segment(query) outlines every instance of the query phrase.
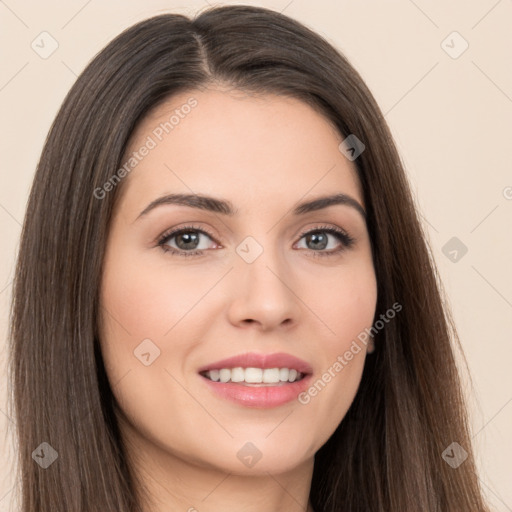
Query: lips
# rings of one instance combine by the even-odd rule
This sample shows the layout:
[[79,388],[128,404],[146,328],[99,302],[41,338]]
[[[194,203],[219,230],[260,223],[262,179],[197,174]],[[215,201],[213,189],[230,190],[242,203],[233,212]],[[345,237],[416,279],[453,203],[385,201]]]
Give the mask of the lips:
[[237,368],[235,367],[249,368],[249,367],[266,369],[275,368],[286,368],[295,369],[299,372],[307,375],[313,372],[312,367],[305,361],[287,353],[260,354],[252,352],[213,362],[198,369],[199,373],[211,370],[218,370],[226,368]]
[[[201,380],[215,397],[233,402],[239,406],[266,409],[277,407],[294,401],[311,384],[313,369],[307,362],[292,355],[284,353],[260,354],[252,352],[240,355],[210,363],[198,369]],[[278,382],[270,384],[250,384],[246,382],[225,382],[213,381],[204,374],[215,371],[228,370],[233,368],[242,369],[284,369],[295,370],[302,375],[300,379],[292,382]]]

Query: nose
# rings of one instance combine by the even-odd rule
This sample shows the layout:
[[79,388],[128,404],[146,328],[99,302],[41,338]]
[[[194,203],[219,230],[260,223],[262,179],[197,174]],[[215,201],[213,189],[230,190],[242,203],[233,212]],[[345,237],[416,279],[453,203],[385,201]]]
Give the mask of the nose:
[[289,328],[295,325],[299,319],[301,301],[297,293],[298,284],[283,260],[269,250],[265,250],[254,262],[248,263],[241,259],[235,263],[235,267],[231,273],[230,284],[228,313],[229,321],[234,325],[245,328],[253,324],[263,331],[268,331],[282,326]]

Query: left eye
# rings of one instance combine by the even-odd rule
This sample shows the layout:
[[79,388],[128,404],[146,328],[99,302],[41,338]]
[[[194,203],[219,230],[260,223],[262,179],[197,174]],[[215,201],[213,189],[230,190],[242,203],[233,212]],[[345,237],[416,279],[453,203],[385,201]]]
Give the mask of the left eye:
[[[305,244],[312,244],[315,250],[319,250],[336,249],[336,243],[334,243],[334,247],[329,245],[329,237],[336,239],[339,245],[341,238],[341,234],[330,232],[325,230],[323,231],[311,231],[303,235],[300,240],[305,240]],[[311,248],[306,246],[306,249]]]

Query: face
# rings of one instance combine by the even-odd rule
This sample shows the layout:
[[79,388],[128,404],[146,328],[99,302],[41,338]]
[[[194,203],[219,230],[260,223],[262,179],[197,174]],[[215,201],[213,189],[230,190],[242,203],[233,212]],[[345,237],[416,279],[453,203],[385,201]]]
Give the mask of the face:
[[[236,474],[279,473],[309,462],[343,419],[358,390],[366,355],[372,348],[357,339],[372,323],[376,308],[377,288],[361,189],[354,166],[337,147],[343,139],[324,117],[300,100],[271,95],[256,97],[238,92],[208,89],[179,94],[160,106],[138,125],[126,154],[127,170],[111,224],[104,262],[101,291],[100,343],[108,377],[118,404],[121,429],[135,445],[169,461],[183,461]],[[336,193],[343,201],[318,209],[298,206]],[[170,194],[196,195],[195,205],[171,202]],[[207,196],[225,203],[199,202],[196,196]],[[292,383],[295,369],[302,378]]]

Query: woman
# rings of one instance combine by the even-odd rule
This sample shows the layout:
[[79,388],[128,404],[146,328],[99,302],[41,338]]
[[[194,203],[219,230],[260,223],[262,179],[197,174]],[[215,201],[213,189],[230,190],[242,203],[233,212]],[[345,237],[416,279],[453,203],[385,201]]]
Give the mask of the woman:
[[399,157],[382,113],[359,75],[339,52],[303,25],[271,10],[244,6],[211,8],[192,20],[180,15],[160,15],[127,29],[96,56],[71,89],[51,129],[35,177],[22,234],[14,293],[12,329],[12,373],[22,481],[22,511],[288,510],[329,511],[487,511],[478,483],[468,430],[467,416],[450,340],[458,340],[446,308]]

